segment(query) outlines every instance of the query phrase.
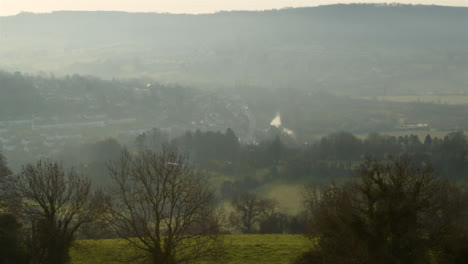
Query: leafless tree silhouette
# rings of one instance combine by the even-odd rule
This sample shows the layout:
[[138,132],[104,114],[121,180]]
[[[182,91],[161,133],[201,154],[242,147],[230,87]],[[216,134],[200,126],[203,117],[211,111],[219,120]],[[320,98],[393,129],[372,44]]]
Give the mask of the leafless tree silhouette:
[[65,170],[60,164],[50,161],[39,161],[35,164],[28,164],[23,167],[18,179],[17,188],[24,201],[23,209],[26,217],[31,221],[30,235],[32,263],[41,263],[59,264],[69,262],[68,251],[74,240],[75,233],[85,224],[94,220],[102,209],[103,200],[101,192],[92,192],[90,179],[79,176],[72,170]]
[[223,239],[221,235],[220,222],[215,210],[214,193],[209,184],[205,175],[193,168],[186,157],[177,151],[165,149],[160,153],[145,151],[134,156],[125,150],[122,154],[120,160],[109,165],[110,175],[114,184],[111,189],[110,199],[107,204],[110,225],[119,236],[127,241],[137,252],[132,260],[141,259],[146,263],[162,264],[187,263],[198,259],[221,261],[223,249]]

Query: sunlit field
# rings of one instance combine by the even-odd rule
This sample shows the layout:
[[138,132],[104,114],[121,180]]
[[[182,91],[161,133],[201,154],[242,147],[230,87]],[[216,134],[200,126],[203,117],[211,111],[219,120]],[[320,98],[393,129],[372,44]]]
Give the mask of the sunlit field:
[[[297,257],[308,250],[311,244],[303,235],[297,235],[282,234],[280,235],[226,235],[225,240],[227,250],[226,255],[226,262],[236,264],[283,263],[289,263]],[[104,240],[86,240],[78,241],[71,252],[72,264],[101,264],[99,263],[113,264],[122,263],[119,257],[126,257],[133,252],[122,239],[106,239]]]

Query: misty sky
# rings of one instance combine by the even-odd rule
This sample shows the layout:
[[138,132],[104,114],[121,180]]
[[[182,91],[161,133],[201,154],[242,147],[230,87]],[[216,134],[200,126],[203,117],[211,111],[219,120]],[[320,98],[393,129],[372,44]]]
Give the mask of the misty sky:
[[181,13],[209,13],[224,10],[258,10],[288,7],[296,7],[321,5],[337,3],[366,2],[394,2],[418,4],[430,4],[460,6],[468,6],[468,0],[374,0],[0,0],[0,16],[13,15],[22,11],[35,12],[39,13],[60,10],[107,10],[137,12],[158,12]]

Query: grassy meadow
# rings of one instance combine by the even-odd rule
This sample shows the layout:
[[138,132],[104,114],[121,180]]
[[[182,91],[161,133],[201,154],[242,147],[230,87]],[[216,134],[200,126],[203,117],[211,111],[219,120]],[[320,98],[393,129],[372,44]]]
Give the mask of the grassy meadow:
[[[311,245],[310,241],[301,235],[280,234],[282,235],[225,235],[225,241],[227,248],[226,262],[234,264],[256,264],[265,263],[274,264],[291,263],[295,258],[309,249]],[[75,247],[71,250],[72,264],[122,264],[119,260],[119,256],[127,256],[133,252],[123,240],[117,239],[105,239],[103,240],[81,240],[77,242]]]

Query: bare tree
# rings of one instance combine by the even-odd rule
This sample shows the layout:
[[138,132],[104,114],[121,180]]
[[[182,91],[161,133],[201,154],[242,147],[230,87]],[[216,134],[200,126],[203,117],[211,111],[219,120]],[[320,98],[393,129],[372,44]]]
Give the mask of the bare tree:
[[101,209],[102,197],[101,192],[92,192],[90,180],[78,175],[72,170],[66,170],[56,162],[48,161],[39,161],[35,164],[28,164],[23,167],[18,179],[17,187],[24,200],[24,214],[31,222],[31,251],[33,263],[61,264],[69,262],[69,249],[72,245],[75,233],[85,224],[95,219]]
[[274,213],[275,208],[277,203],[274,199],[260,198],[256,194],[250,193],[244,193],[237,196],[232,200],[231,204],[234,210],[231,214],[230,218],[231,224],[240,228],[243,233],[254,233],[256,227],[262,219],[269,216]]
[[193,168],[186,157],[178,152],[165,149],[159,154],[149,151],[144,151],[133,157],[127,150],[123,152],[119,161],[110,163],[109,172],[114,184],[111,191],[108,206],[109,224],[119,236],[127,241],[138,252],[133,259],[142,259],[145,263],[162,264],[186,263],[201,259],[207,260],[213,259],[218,261],[222,250],[222,239],[219,220],[216,214],[213,191],[209,186],[206,176]]
[[317,209],[323,196],[323,192],[326,188],[324,186],[315,184],[309,184],[303,187],[302,191],[303,209],[307,212],[305,213],[315,212]]

